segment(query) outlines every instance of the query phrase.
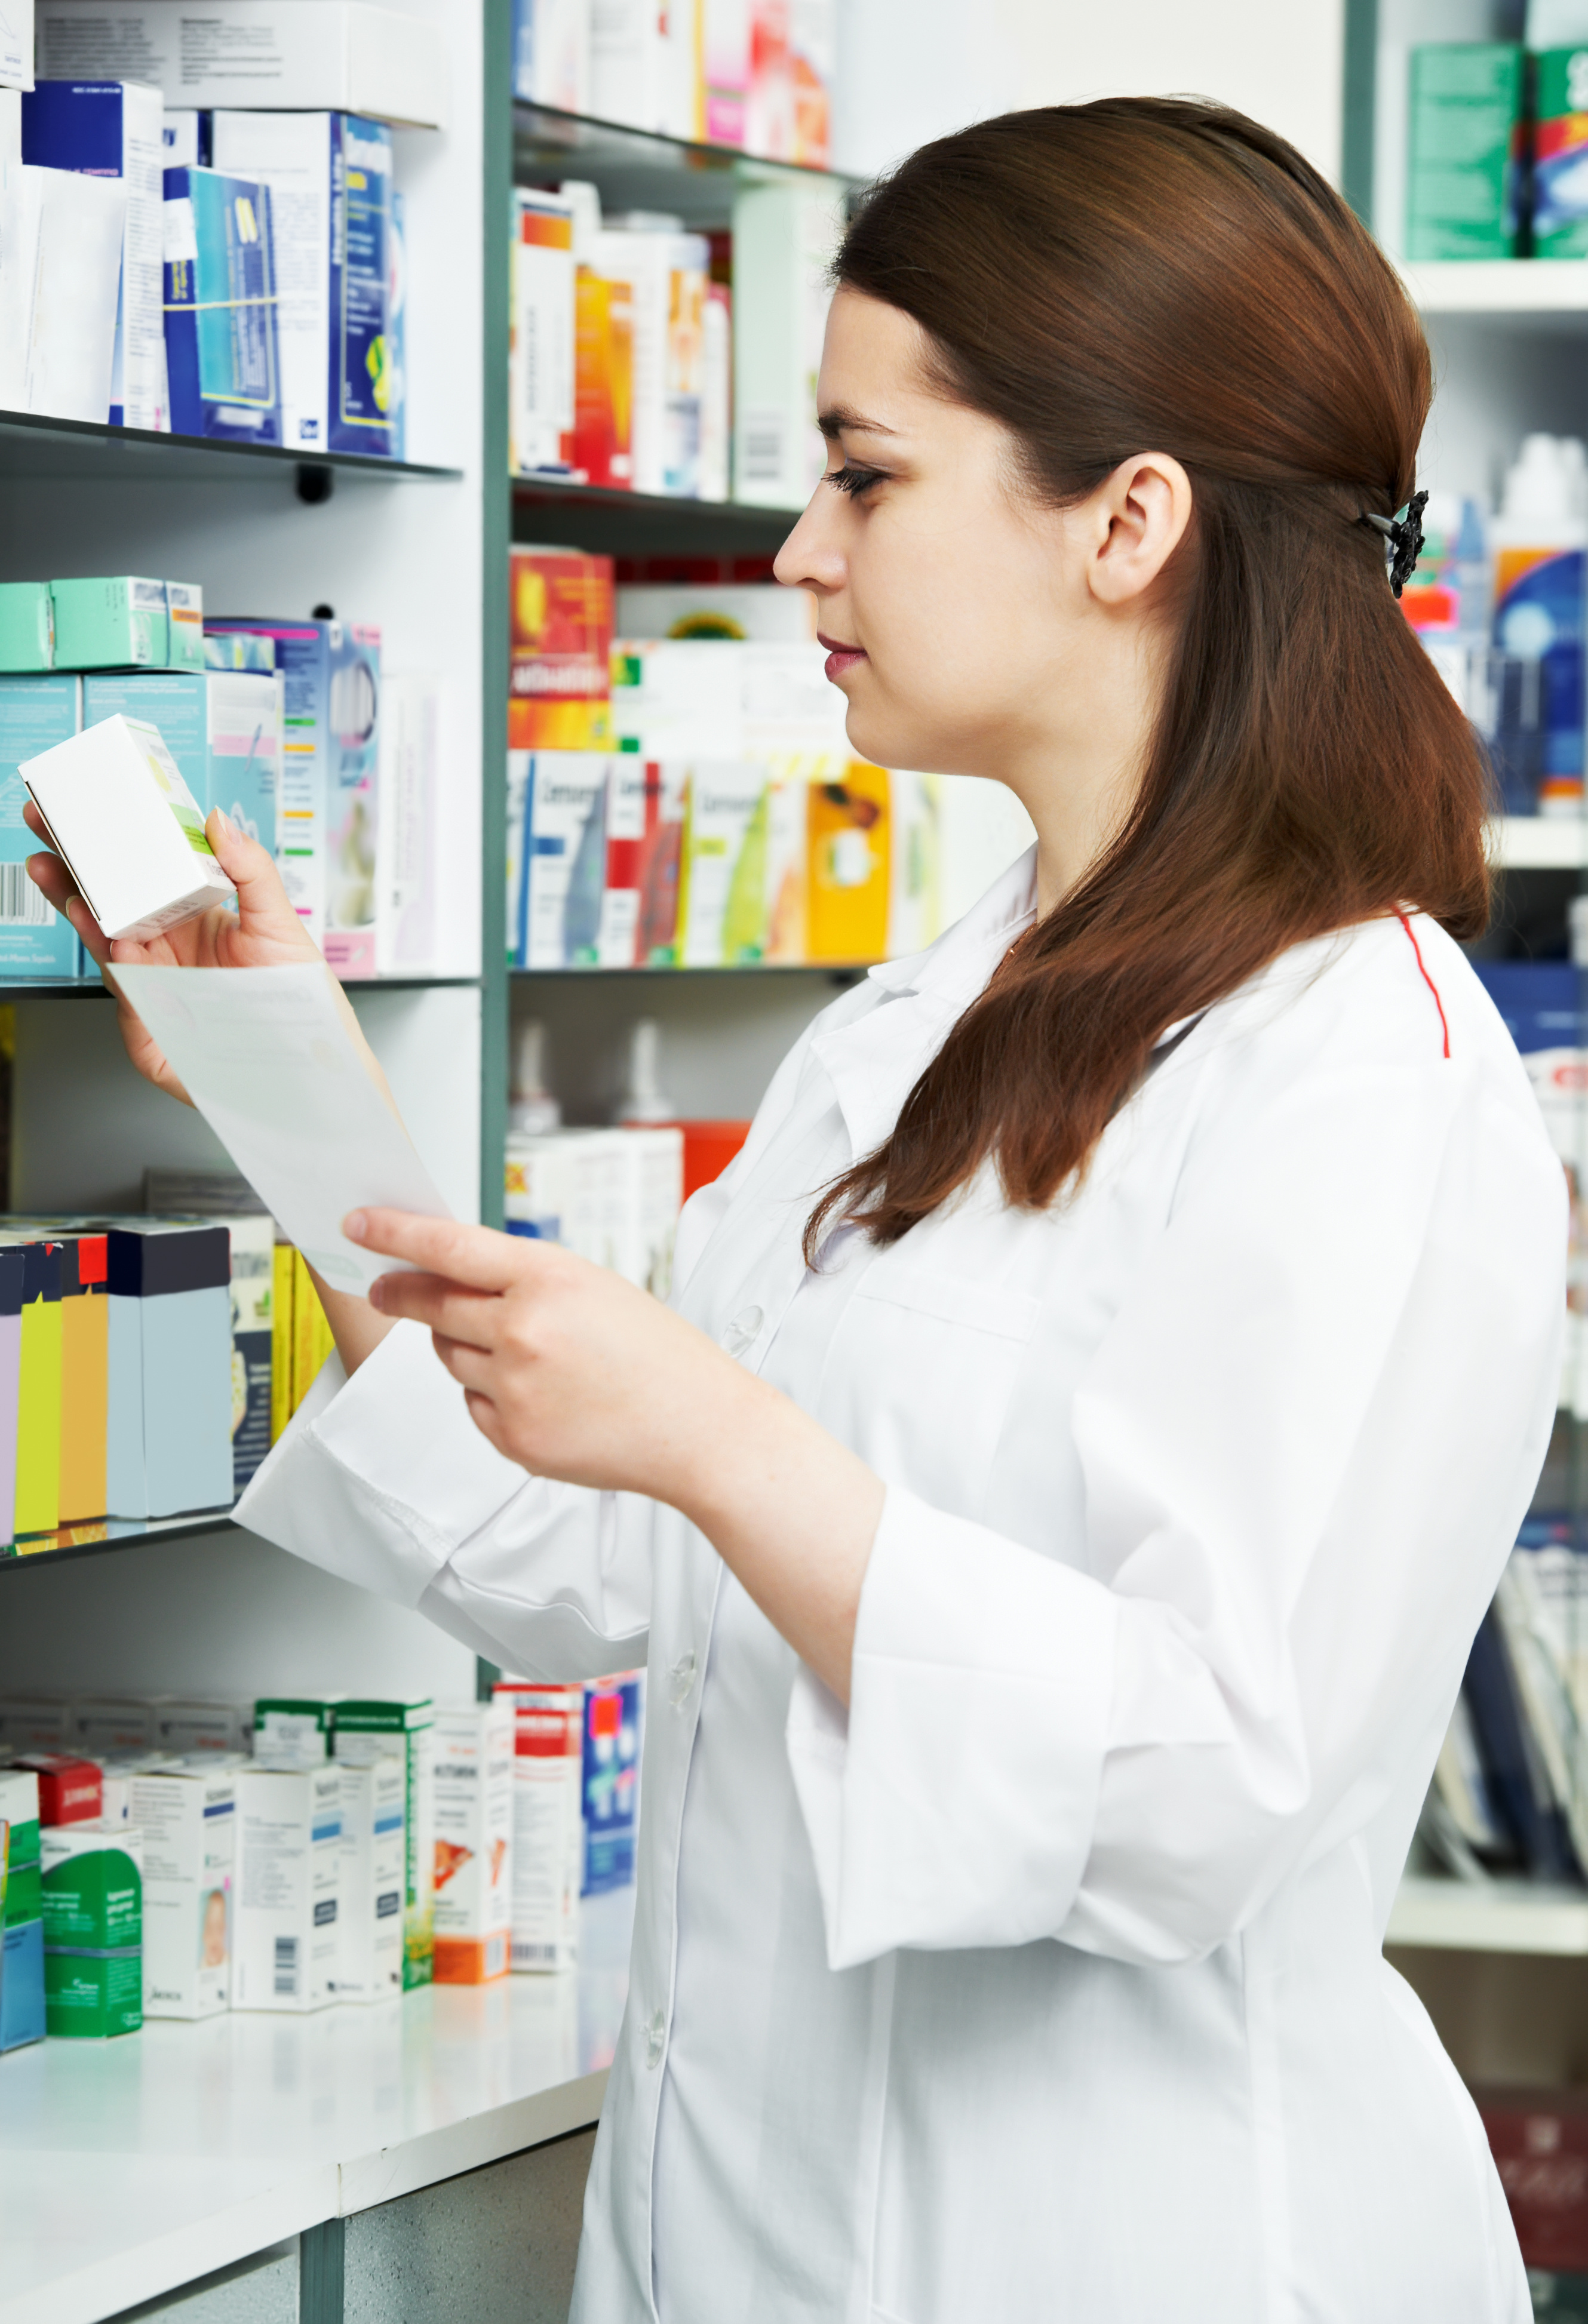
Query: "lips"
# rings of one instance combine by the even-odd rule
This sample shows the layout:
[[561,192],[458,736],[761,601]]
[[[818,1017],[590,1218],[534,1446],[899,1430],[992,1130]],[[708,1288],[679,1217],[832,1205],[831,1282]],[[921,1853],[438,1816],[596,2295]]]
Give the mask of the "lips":
[[864,650],[837,641],[818,632],[817,642],[828,650],[824,672],[829,682],[836,682],[843,674],[864,662],[867,658]]

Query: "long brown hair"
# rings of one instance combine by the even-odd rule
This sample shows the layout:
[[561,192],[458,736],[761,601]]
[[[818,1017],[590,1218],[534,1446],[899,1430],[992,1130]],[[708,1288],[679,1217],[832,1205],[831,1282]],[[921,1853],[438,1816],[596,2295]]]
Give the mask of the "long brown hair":
[[934,385],[1011,431],[1029,492],[1049,505],[1075,504],[1138,451],[1170,452],[1190,475],[1195,503],[1164,697],[1133,812],[1102,859],[1018,945],[917,1081],[888,1139],[827,1188],[806,1231],[808,1256],[835,1216],[862,1221],[876,1241],[895,1241],[994,1158],[1011,1204],[1044,1207],[1076,1176],[1167,1026],[1208,1007],[1297,942],[1405,908],[1426,911],[1461,939],[1481,932],[1490,907],[1482,835],[1489,778],[1480,745],[1398,608],[1386,576],[1383,537],[1358,521],[1406,504],[1432,390],[1427,343],[1398,276],[1341,198],[1286,141],[1236,113],[1193,100],[1112,99],[1008,115],[924,146],[868,193],[840,248],[836,281],[908,313],[924,327]]

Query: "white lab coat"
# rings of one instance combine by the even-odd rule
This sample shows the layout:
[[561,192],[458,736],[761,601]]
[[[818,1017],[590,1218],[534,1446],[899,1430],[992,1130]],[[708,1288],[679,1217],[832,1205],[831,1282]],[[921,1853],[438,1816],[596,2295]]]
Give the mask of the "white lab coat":
[[1516,2246],[1478,2118],[1415,1997],[1380,1958],[1386,1916],[1464,1663],[1541,1463],[1554,1407],[1563,1304],[1565,1191],[1519,1057],[1459,949],[1428,921],[1387,921],[1298,947],[1195,1025],[1112,1122],[1076,1195],[1038,1215],[1005,1208],[991,1176],[888,1250],[845,1233],[821,1275],[806,1274],[799,1240],[814,1190],[885,1133],[920,1069],[1032,913],[1029,857],[926,954],[883,967],[829,1007],[778,1073],[740,1159],[688,1207],[679,1235],[677,1307],[858,1450],[890,1488],[862,1596],[848,1713],[799,1665],[698,1534],[665,1507],[531,1480],[488,1448],[418,1328],[402,1324],[347,1386],[330,1364],[239,1513],[266,1537],[427,1614],[484,1655],[546,1676],[598,1674],[649,1653],[650,1707],[632,1990],[593,2167],[574,2315],[589,2324],[1521,2324],[1530,2312]]

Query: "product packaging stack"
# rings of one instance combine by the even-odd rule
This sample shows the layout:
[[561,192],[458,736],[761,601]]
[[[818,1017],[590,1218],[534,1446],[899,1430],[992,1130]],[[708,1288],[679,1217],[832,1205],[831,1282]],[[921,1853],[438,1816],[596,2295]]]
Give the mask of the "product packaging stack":
[[510,458],[514,473],[551,475],[639,493],[795,508],[804,503],[826,462],[811,401],[829,294],[826,277],[842,226],[842,208],[830,184],[816,180],[746,187],[735,194],[732,233],[708,238],[664,213],[602,214],[596,188],[581,181],[516,191],[511,263]]
[[1406,251],[1412,261],[1508,258],[1568,259],[1588,255],[1588,10],[1580,0],[1528,0],[1523,41],[1466,41],[1415,45],[1410,53]]
[[522,102],[568,111],[692,143],[707,143],[818,170],[828,166],[837,10],[831,0],[513,0],[513,93]]
[[[445,124],[448,51],[439,26],[358,0],[216,0],[198,43],[174,0],[104,9],[91,0],[42,0],[36,12],[37,80],[21,80],[17,159],[0,166],[0,303],[11,323],[0,338],[0,406],[42,414],[230,442],[401,459],[406,449],[404,219],[393,179],[392,124]],[[237,52],[246,52],[249,111],[235,110]],[[125,78],[129,60],[146,78]]]

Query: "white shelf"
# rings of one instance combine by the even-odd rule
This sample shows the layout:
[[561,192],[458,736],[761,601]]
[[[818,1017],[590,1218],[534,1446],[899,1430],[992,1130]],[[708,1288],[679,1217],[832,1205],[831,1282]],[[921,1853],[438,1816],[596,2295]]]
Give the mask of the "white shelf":
[[1490,825],[1494,861],[1504,869],[1579,869],[1588,866],[1588,817],[1574,816],[1507,816],[1495,819]]
[[1494,322],[1524,321],[1545,329],[1588,334],[1588,260],[1496,260],[1403,263],[1399,270],[1420,312],[1426,317],[1457,317]]
[[593,2123],[598,2116],[626,1996],[632,1890],[586,1903],[581,1969],[561,1977],[512,1976],[485,1988],[432,1987],[367,2009],[346,2004],[306,2016],[237,2012],[195,2024],[152,2020],[140,2034],[101,2043],[51,2039],[0,2059],[0,2324],[95,2324],[332,2218],[363,2210]]
[[1471,1951],[1588,1957],[1588,1890],[1547,1887],[1519,1879],[1470,1883],[1448,1877],[1408,1876],[1401,1881],[1386,1934],[1387,1944]]

